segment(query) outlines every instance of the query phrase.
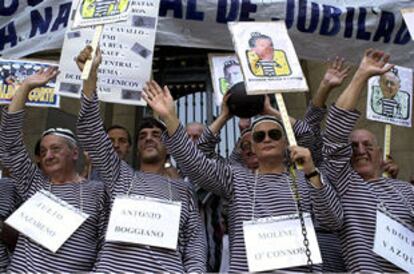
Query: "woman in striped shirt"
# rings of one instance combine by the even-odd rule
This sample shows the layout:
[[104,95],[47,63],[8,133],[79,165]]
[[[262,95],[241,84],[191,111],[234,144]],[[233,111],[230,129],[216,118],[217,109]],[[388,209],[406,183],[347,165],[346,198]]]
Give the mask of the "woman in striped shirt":
[[[175,113],[174,103],[167,87],[163,90],[153,81],[146,85],[144,98],[157,114],[166,122],[168,133],[164,136],[164,140],[170,152],[176,160],[185,174],[189,175],[192,182],[198,184],[207,190],[223,196],[229,201],[229,211],[230,261],[230,271],[248,271],[245,243],[243,236],[243,221],[248,221],[252,219],[252,208],[257,218],[295,214],[297,210],[290,186],[291,180],[284,164],[285,160],[286,139],[275,138],[274,133],[278,132],[283,136],[283,129],[279,121],[273,118],[265,119],[253,126],[253,134],[258,133],[253,145],[259,161],[259,168],[256,174],[243,167],[229,164],[224,161],[209,159],[189,140]],[[298,172],[298,186],[301,199],[301,204],[305,212],[313,213],[317,221],[324,225],[340,226],[342,209],[334,191],[328,182],[324,181],[319,175],[306,179],[304,175],[313,173],[314,167],[309,150],[299,147],[291,147],[291,156],[293,161],[299,160],[303,161],[303,172]],[[288,270],[307,271],[307,267],[295,267]],[[321,270],[320,265],[314,268]],[[273,136],[269,137],[270,130]],[[259,139],[259,135],[265,135]]]
[[390,56],[383,52],[369,49],[365,54],[351,82],[332,107],[329,112],[326,131],[324,137],[324,153],[327,175],[335,185],[341,198],[344,212],[344,221],[340,234],[345,262],[348,271],[355,272],[365,271],[376,272],[403,272],[401,269],[374,253],[373,249],[376,224],[377,205],[383,204],[388,212],[412,229],[414,228],[414,189],[408,183],[392,179],[381,177],[381,150],[375,137],[371,132],[363,129],[352,131],[359,116],[359,112],[355,109],[359,98],[368,79],[373,76],[382,74],[391,69],[393,65],[386,65]]

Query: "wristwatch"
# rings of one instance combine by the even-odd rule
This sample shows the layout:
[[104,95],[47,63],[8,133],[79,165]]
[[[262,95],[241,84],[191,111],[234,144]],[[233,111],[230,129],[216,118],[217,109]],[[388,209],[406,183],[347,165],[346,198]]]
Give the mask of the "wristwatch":
[[306,174],[304,175],[307,180],[311,179],[313,177],[320,175],[320,172],[316,167],[315,170],[308,174]]

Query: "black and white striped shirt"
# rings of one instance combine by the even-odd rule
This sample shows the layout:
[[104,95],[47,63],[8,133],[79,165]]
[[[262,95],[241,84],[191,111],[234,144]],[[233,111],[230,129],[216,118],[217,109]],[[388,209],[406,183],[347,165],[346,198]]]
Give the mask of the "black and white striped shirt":
[[[5,177],[0,179],[0,222],[2,222],[8,218],[18,206],[20,203],[20,199],[17,194],[13,180],[10,178]],[[0,273],[5,272],[9,264],[10,260],[9,256],[9,252],[5,244],[2,240],[0,234]]]
[[[100,244],[103,227],[102,226],[105,207],[107,200],[102,182],[84,181],[80,183],[69,183],[58,185],[52,185],[51,190],[53,194],[76,208],[80,208],[82,198],[83,212],[89,215],[88,219],[83,223],[61,247],[57,252],[53,253],[21,234],[19,238],[8,270],[12,272],[68,272],[91,271],[93,267]],[[23,134],[22,130],[24,117],[24,111],[9,113],[4,109],[0,129],[0,158],[4,165],[8,168],[15,179],[17,192],[24,202],[41,189],[49,190],[50,181],[31,160],[23,142]]]
[[206,272],[206,246],[204,232],[196,204],[194,203],[192,190],[182,181],[174,181],[162,176],[152,173],[147,173],[136,171],[118,157],[104,129],[100,115],[96,94],[93,99],[83,97],[78,123],[78,138],[89,155],[93,165],[98,172],[110,194],[112,203],[117,196],[127,194],[130,184],[134,185],[130,193],[154,198],[165,199],[170,199],[168,184],[172,184],[172,199],[182,202],[179,229],[178,246],[176,251],[134,244],[105,242],[95,267],[97,272]]
[[340,236],[347,270],[353,272],[367,271],[378,272],[403,272],[398,267],[378,256],[372,251],[374,242],[377,206],[381,200],[392,214],[414,228],[414,219],[410,212],[414,205],[414,189],[408,183],[392,179],[382,178],[372,181],[365,181],[351,166],[352,147],[349,141],[349,136],[360,114],[355,111],[348,111],[332,106],[329,112],[326,131],[324,137],[324,153],[327,175],[335,185],[341,198],[344,214],[343,226],[340,231]]
[[[305,147],[311,150],[313,160],[316,166],[323,170],[322,163],[322,148],[321,123],[326,113],[326,108],[318,108],[310,104],[303,120],[297,120],[293,126],[293,130],[297,139],[298,145]],[[315,222],[315,228],[317,233],[318,241],[323,261],[322,270],[324,272],[344,272],[346,271],[342,256],[340,241],[336,231],[329,231],[319,226]],[[198,147],[204,154],[213,159],[217,159],[218,157],[214,152],[215,147],[220,141],[219,135],[215,136],[212,133],[207,127],[199,138]],[[234,157],[238,154],[235,149],[228,160],[230,164],[244,165],[242,161],[241,157]]]
[[[165,135],[163,137],[169,151],[180,166],[184,174],[189,175],[191,181],[218,195],[222,195],[229,203],[229,215],[230,259],[230,271],[248,271],[246,253],[243,235],[243,221],[249,221],[252,217],[253,199],[254,191],[256,196],[255,213],[255,218],[284,215],[296,213],[296,207],[290,187],[290,177],[288,173],[259,175],[256,190],[254,190],[255,175],[249,170],[238,165],[232,165],[224,161],[209,159],[190,141],[181,124],[174,135],[169,137]],[[305,180],[302,172],[298,172],[298,183],[302,206],[306,212],[313,212],[320,223],[329,226],[341,226],[342,209],[336,194],[328,183],[319,190],[313,189]],[[289,270],[306,271],[307,267],[297,267]],[[315,268],[321,270],[320,266]]]

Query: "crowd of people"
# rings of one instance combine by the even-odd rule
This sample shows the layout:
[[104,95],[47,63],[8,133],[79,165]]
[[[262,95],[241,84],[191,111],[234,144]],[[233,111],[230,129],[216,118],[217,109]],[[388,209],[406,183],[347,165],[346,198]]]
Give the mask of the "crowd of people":
[[[230,95],[224,96],[221,112],[211,125],[195,123],[183,125],[177,116],[174,101],[167,87],[161,87],[154,81],[148,82],[144,89],[143,97],[158,118],[148,117],[142,120],[137,132],[138,170],[130,166],[125,160],[133,145],[131,135],[123,126],[115,125],[105,130],[100,114],[97,93],[97,72],[102,58],[98,49],[89,78],[84,81],[76,134],[66,128],[50,128],[42,134],[35,153],[36,157],[32,161],[23,141],[23,126],[28,93],[55,78],[58,72],[55,68],[41,70],[23,81],[9,106],[3,108],[0,127],[0,162],[10,171],[10,177],[0,181],[0,218],[2,222],[40,190],[46,190],[86,215],[86,219],[55,253],[24,234],[13,235],[10,228],[3,223],[0,242],[0,272],[217,272],[249,272],[243,222],[268,217],[294,215],[300,210],[310,214],[314,224],[323,263],[283,269],[288,271],[351,272],[367,271],[380,272],[399,272],[403,270],[373,251],[378,206],[409,229],[414,230],[414,188],[410,183],[398,180],[398,167],[391,157],[382,161],[382,152],[376,136],[367,129],[354,129],[360,114],[356,108],[369,78],[389,72],[394,66],[387,63],[390,56],[381,51],[368,48],[349,84],[329,109],[325,105],[331,90],[342,85],[350,72],[343,59],[336,58],[328,67],[303,119],[289,118],[299,145],[289,146],[279,112],[266,97],[261,115],[253,118],[240,120],[240,138],[230,157],[225,159],[216,153],[220,129],[233,117],[226,103]],[[108,240],[107,230],[115,207],[121,199],[127,199],[132,205],[138,195],[170,205],[174,202],[179,203],[178,228],[170,227],[177,236],[176,249],[164,248],[157,245]],[[76,164],[80,156],[80,147],[87,153],[89,163],[82,174],[77,172]],[[91,58],[92,48],[87,46],[75,60],[82,71],[86,61]],[[177,162],[177,168],[169,165],[169,156]],[[301,167],[292,175],[292,167],[296,164]],[[326,128],[321,128],[326,115]],[[12,246],[15,236],[18,242]],[[385,171],[390,177],[383,177]]]

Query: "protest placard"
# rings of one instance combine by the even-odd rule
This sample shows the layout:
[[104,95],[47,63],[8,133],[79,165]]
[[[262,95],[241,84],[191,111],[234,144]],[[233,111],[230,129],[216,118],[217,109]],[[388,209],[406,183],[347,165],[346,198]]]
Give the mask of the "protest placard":
[[[135,1],[131,3],[132,13],[129,19],[125,22],[105,25],[100,44],[103,59],[98,74],[98,96],[100,100],[108,102],[135,105],[147,105],[141,97],[142,88],[146,81],[150,79],[155,40],[156,29],[157,25],[159,1]],[[81,74],[74,61],[73,61],[83,48],[90,43],[94,32],[93,28],[85,28],[77,30],[70,30],[66,33],[60,63],[60,68],[61,72],[57,81],[57,91],[60,95],[76,98],[80,98],[82,82]]]
[[235,84],[243,81],[243,76],[238,59],[236,55],[220,54],[208,54],[212,82],[216,105],[219,106],[221,105],[224,94]]
[[247,94],[260,94],[280,92],[307,91],[308,87],[292,43],[290,39],[284,21],[276,22],[248,22],[229,23],[229,28],[232,34],[236,52],[239,58],[245,80],[246,90]]
[[[27,61],[11,60],[6,60],[0,59],[0,104],[9,104],[14,96],[15,92],[24,79],[31,75],[35,74],[38,70],[50,67],[57,67],[57,64],[49,63]],[[42,87],[34,89],[29,93],[26,105],[40,107],[59,107],[60,103],[59,96],[55,94],[54,87],[55,89],[55,81],[54,79]]]
[[412,123],[412,106],[413,84],[413,79],[412,70],[404,67],[396,66],[388,72],[380,76],[371,77],[368,82],[368,90],[366,115],[369,120],[377,121],[390,124],[407,127],[411,127]]
[[74,18],[72,29],[76,28],[83,27],[98,25],[108,24],[127,20],[128,18],[131,5],[130,4],[130,0],[80,0],[77,7]]

